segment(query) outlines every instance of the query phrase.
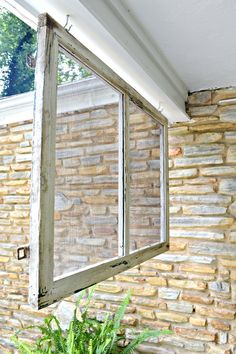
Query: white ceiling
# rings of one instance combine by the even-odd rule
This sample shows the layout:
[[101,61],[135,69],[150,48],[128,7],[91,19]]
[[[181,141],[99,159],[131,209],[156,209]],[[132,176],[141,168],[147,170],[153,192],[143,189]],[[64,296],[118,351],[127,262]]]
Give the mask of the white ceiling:
[[131,16],[133,17],[146,33],[155,46],[159,47],[177,73],[187,86],[188,90],[192,91],[210,88],[230,86],[236,84],[236,0],[120,0]]
[[27,22],[35,27],[38,13],[47,12],[64,26],[66,19],[66,14],[70,14],[71,33],[76,37],[137,90],[156,107],[161,109],[170,122],[186,120],[185,103],[187,92],[203,89],[236,85],[236,0],[68,0],[42,0],[38,1],[26,0],[1,0]]

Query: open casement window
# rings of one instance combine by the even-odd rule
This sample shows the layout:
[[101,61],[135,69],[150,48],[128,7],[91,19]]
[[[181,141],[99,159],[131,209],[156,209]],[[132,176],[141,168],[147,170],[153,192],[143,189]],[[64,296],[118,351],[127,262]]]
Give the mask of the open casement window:
[[168,250],[168,186],[167,129],[167,120],[146,100],[48,15],[44,14],[39,17],[35,109],[33,140],[32,194],[31,199],[30,283],[30,303],[37,308],[42,308],[70,295],[128,269]]

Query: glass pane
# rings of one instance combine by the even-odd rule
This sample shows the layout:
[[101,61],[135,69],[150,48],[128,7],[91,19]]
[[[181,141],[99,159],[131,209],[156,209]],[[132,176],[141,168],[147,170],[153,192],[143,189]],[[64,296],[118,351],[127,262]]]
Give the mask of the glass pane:
[[58,67],[58,82],[68,82],[58,86],[56,132],[56,161],[55,194],[54,243],[54,277],[65,275],[83,268],[118,256],[118,114],[119,94],[109,85],[93,74],[79,63],[69,59],[63,54],[59,58],[63,58]]
[[79,81],[88,77],[92,77],[93,75],[92,71],[73,59],[73,58],[69,57],[64,53],[60,52],[58,58],[58,63],[57,80],[59,85],[61,84],[70,83],[74,82]]
[[130,103],[129,109],[130,113],[129,130],[130,140],[129,155],[130,177],[130,250],[134,251],[144,247],[149,246],[160,241],[160,125],[155,120],[132,103]]

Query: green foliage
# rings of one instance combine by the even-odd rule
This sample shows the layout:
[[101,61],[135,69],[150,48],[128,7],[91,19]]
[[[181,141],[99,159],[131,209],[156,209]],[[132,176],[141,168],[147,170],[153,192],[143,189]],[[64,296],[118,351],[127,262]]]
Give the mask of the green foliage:
[[[167,330],[163,331],[153,330],[145,330],[122,349],[118,344],[125,340],[124,333],[124,329],[121,325],[121,321],[124,315],[130,299],[130,294],[123,300],[114,317],[108,314],[103,322],[89,318],[88,313],[89,305],[93,295],[93,288],[89,293],[87,300],[83,309],[80,305],[84,292],[81,293],[71,321],[67,330],[63,331],[59,321],[55,316],[51,315],[45,318],[44,323],[36,327],[41,331],[41,336],[37,339],[35,345],[25,343],[19,339],[17,333],[13,338],[14,342],[21,354],[53,354],[51,353],[62,354],[131,354],[138,345],[151,337],[156,337],[165,334],[170,334],[171,332]],[[80,319],[77,315],[79,307],[81,311]]]
[[[8,96],[30,91],[34,89],[34,69],[37,43],[36,32],[26,24],[11,13],[0,6],[0,79],[0,96]],[[90,76],[92,75],[91,71],[84,67],[73,59],[68,57],[61,52],[58,57],[58,84],[71,83]]]
[[81,80],[81,79],[92,76],[92,72],[88,69],[84,67],[80,64],[74,60],[68,57],[63,53],[59,53],[58,62],[58,67],[57,78],[58,84],[69,83],[70,83]]
[[12,14],[4,9],[0,7],[0,24],[1,22],[0,31],[0,67],[1,73],[0,78],[2,89],[1,96],[8,96],[32,90],[34,85],[34,71],[30,67],[26,65],[27,57],[36,51],[36,33],[27,25]]

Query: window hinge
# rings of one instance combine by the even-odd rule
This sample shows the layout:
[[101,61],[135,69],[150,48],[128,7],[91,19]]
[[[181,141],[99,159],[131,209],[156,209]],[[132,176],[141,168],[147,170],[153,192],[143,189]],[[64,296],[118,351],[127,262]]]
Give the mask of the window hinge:
[[17,260],[23,260],[21,259],[29,258],[30,254],[30,249],[29,244],[22,246],[17,248]]

